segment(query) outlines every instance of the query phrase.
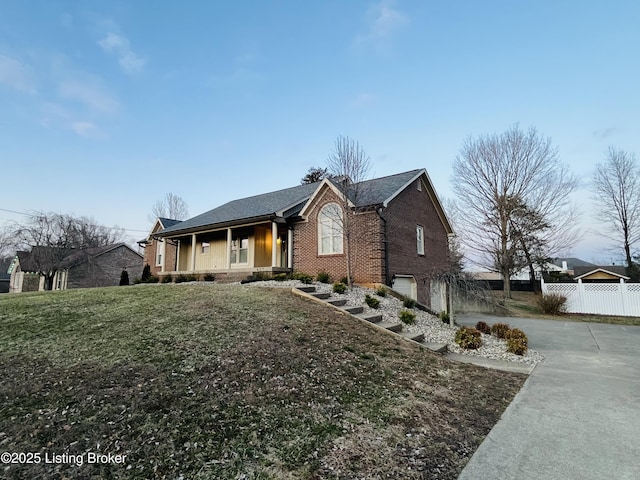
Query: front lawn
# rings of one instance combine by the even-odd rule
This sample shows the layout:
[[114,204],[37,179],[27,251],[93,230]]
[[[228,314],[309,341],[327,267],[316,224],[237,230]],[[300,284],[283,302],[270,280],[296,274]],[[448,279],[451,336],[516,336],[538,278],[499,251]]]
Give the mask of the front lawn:
[[[0,478],[163,478],[172,479],[301,478],[455,478],[523,383],[525,376],[453,363],[418,346],[380,332],[324,306],[307,301],[284,290],[232,286],[184,285],[149,285],[0,296],[0,452],[38,454],[41,463],[0,465]],[[125,456],[121,463],[88,463],[89,452]]]

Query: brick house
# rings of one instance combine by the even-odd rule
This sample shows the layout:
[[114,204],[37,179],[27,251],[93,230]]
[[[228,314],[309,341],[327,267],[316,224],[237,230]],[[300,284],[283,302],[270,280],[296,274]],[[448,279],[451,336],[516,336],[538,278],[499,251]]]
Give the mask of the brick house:
[[169,218],[158,217],[155,222],[147,238],[138,242],[139,245],[144,248],[144,252],[143,265],[150,265],[151,274],[157,276],[162,272],[162,265],[172,266],[175,270],[177,257],[177,241],[167,240],[166,241],[156,236],[158,232],[180,223],[180,220],[168,219]]
[[[142,256],[124,243],[119,243],[101,247],[78,249],[62,252],[54,247],[33,247],[30,252],[19,251],[9,268],[10,278],[10,293],[17,293],[29,291],[41,291],[47,289],[45,277],[40,272],[47,270],[52,274],[51,290],[63,290],[73,288],[80,288],[114,286],[119,285],[122,271],[126,269],[129,274],[139,271]],[[55,254],[51,254],[52,250],[56,250]],[[47,262],[52,263],[48,267]]]
[[419,169],[348,185],[345,196],[338,181],[330,179],[233,201],[155,233],[153,237],[176,245],[175,264],[165,255],[159,274],[185,273],[196,274],[214,273],[219,280],[237,280],[256,272],[285,272],[296,271],[313,275],[325,271],[335,280],[346,276],[346,251],[344,215],[349,215],[351,240],[352,278],[357,283],[383,283],[427,305],[430,305],[430,279],[448,266],[448,242],[452,229],[426,171]]

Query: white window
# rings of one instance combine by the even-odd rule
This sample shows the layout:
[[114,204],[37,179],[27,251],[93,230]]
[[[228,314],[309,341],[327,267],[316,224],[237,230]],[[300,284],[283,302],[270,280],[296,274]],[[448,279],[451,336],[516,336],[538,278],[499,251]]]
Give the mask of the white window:
[[162,266],[162,260],[164,255],[165,249],[165,243],[167,242],[157,239],[159,240],[155,240],[156,246],[156,266]]
[[320,211],[318,218],[318,246],[319,254],[323,255],[338,254],[343,254],[343,221],[342,210],[340,206],[334,203],[326,204]]
[[417,251],[418,255],[424,255],[425,251],[424,238],[424,230],[422,226],[418,225],[417,224],[416,229]]
[[248,254],[249,240],[247,236],[237,237],[232,240],[231,247],[231,264],[248,264]]
[[201,245],[201,253],[204,254],[208,254],[210,251],[210,243],[208,242],[203,241]]

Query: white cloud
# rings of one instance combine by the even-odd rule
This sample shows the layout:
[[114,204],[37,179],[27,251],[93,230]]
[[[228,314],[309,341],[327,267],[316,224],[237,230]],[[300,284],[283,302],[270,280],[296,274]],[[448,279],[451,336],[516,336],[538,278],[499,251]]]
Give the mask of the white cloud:
[[369,46],[378,49],[385,49],[389,48],[393,35],[406,26],[409,22],[409,17],[397,8],[396,9],[394,0],[381,0],[380,2],[370,5],[367,10],[367,27],[365,32],[357,36],[354,42],[355,47]]
[[114,113],[118,110],[120,106],[116,97],[104,88],[95,80],[86,80],[68,79],[60,82],[59,87],[59,93],[62,98],[78,102],[92,110],[98,112],[110,114]]
[[131,74],[138,73],[144,68],[146,61],[135,53],[131,48],[129,40],[124,36],[111,32],[109,32],[105,37],[97,42],[106,53],[116,56],[120,65],[126,73]]
[[28,68],[20,62],[12,58],[0,55],[0,83],[4,84],[14,89],[27,93],[32,94],[36,93],[35,82]]
[[91,122],[82,121],[72,122],[71,126],[72,130],[79,135],[86,138],[90,138],[94,139],[103,137],[102,133],[95,124]]

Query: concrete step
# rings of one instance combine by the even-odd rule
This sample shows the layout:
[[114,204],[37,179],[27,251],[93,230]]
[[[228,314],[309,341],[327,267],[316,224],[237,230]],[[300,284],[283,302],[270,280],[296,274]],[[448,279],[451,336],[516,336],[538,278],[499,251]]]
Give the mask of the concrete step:
[[365,309],[361,306],[348,306],[350,307],[345,307],[343,310],[351,314],[358,314],[363,312],[364,310]]
[[408,332],[404,331],[400,333],[402,334],[401,335],[406,338],[412,340],[416,342],[422,342],[424,339],[424,333],[418,332]]
[[314,286],[299,286],[301,287],[297,287],[297,289],[303,292],[307,293],[311,293],[316,291],[316,287]]
[[329,293],[309,293],[314,297],[323,300],[325,300],[331,297],[331,294]]
[[372,323],[377,323],[381,321],[382,321],[382,316],[381,314],[369,313],[361,313],[356,315],[359,319],[365,320]]
[[402,323],[390,322],[384,322],[382,323],[378,323],[377,325],[393,332],[397,333],[401,332],[403,327]]
[[437,353],[444,354],[448,353],[447,352],[447,344],[441,343],[425,343],[424,346],[429,349]]
[[335,306],[343,306],[347,304],[347,300],[345,299],[334,299],[332,300],[328,300],[327,303],[328,303]]

